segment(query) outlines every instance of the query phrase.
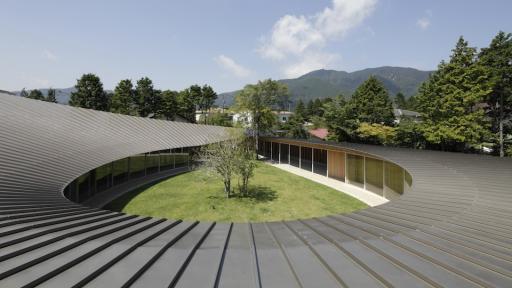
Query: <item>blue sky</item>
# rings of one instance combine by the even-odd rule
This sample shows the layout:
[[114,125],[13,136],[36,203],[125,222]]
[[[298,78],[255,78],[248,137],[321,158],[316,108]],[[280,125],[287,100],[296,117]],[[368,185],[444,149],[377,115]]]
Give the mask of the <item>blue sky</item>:
[[441,60],[447,58],[458,37],[462,34],[472,46],[485,47],[499,30],[512,33],[512,0],[491,0],[487,1],[467,0],[436,1],[396,0],[269,0],[247,1],[240,0],[136,1],[50,1],[38,1],[0,0],[0,89],[12,90],[53,87],[62,88],[73,86],[80,74],[92,72],[100,76],[106,89],[113,89],[119,80],[128,78],[135,80],[143,76],[150,77],[158,89],[182,89],[192,84],[211,84],[217,92],[230,91],[264,78],[292,78],[313,70],[322,68],[350,71],[386,65],[411,67],[427,70],[434,69]]

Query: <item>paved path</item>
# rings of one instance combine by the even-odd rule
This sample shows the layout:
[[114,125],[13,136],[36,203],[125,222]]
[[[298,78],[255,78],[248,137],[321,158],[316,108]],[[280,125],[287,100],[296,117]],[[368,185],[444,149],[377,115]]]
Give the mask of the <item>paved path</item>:
[[265,162],[273,166],[294,174],[305,178],[324,185],[344,193],[357,199],[363,202],[372,207],[380,205],[388,202],[389,200],[385,199],[385,198],[368,191],[346,183],[317,174],[286,164],[278,164],[269,162]]

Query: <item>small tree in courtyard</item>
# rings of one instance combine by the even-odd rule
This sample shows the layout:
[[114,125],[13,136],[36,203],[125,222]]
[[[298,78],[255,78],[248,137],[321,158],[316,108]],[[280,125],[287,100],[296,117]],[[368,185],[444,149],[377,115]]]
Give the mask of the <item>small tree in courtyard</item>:
[[248,188],[249,180],[254,174],[254,170],[256,166],[256,153],[254,147],[253,139],[248,137],[241,137],[237,146],[235,153],[236,173],[239,177],[239,191],[242,196],[248,196],[249,194]]
[[233,177],[239,176],[239,188],[241,196],[247,196],[249,179],[253,176],[253,172],[256,165],[255,158],[254,144],[252,140],[244,135],[233,132],[230,138],[221,142],[214,143],[204,146],[200,151],[199,156],[207,173],[215,175],[220,177],[224,185],[224,191],[227,198],[232,197],[232,187]]

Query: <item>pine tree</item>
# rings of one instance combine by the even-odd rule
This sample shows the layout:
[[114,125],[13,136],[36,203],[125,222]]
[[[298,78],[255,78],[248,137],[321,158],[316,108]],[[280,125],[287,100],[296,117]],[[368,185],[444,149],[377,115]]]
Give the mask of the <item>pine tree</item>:
[[177,115],[179,109],[178,104],[178,92],[169,90],[166,90],[161,93],[161,99],[162,103],[161,108],[161,114],[168,120],[175,120],[175,116]]
[[365,122],[370,124],[377,123],[377,124],[392,125],[394,120],[393,108],[387,91],[383,84],[374,76],[371,76],[357,88],[349,102],[350,106],[355,110],[356,119],[360,122]]
[[40,100],[44,101],[45,99],[44,95],[43,94],[40,90],[36,89],[32,89],[34,90],[31,90],[27,97],[27,98],[31,99]]
[[396,106],[396,108],[403,109],[407,109],[407,102],[403,93],[399,92],[395,95],[394,103]]
[[487,48],[483,48],[479,55],[479,63],[489,69],[493,80],[492,92],[488,96],[486,100],[487,104],[486,111],[487,115],[491,120],[491,130],[497,140],[495,145],[498,149],[501,157],[504,157],[504,134],[510,133],[512,127],[504,125],[507,120],[512,118],[512,34],[500,31],[495,37]]
[[112,97],[111,112],[123,114],[128,115],[137,115],[137,106],[135,102],[135,93],[133,87],[132,81],[130,79],[126,79],[120,81],[116,87],[114,93]]
[[69,105],[73,106],[104,111],[108,111],[109,101],[107,93],[103,89],[103,85],[99,77],[93,74],[84,74],[81,78],[77,80],[77,84],[75,86],[76,92],[71,93]]
[[254,134],[256,147],[257,147],[259,134],[263,131],[267,131],[271,128],[272,122],[275,118],[270,112],[273,105],[275,105],[278,99],[282,98],[284,94],[288,94],[288,86],[273,80],[267,79],[268,80],[260,81],[254,85],[246,85],[243,90],[238,93],[235,99],[237,108],[241,110],[249,111],[252,117],[251,127]]
[[49,88],[47,92],[47,96],[45,100],[45,101],[53,103],[57,103],[56,94],[56,90],[52,88]]
[[448,63],[443,61],[439,64],[438,68],[420,88],[417,97],[418,107],[423,116],[422,130],[426,141],[443,150],[461,150],[470,145],[480,144],[487,134],[487,123],[483,109],[477,106],[487,98],[491,91],[491,79],[488,69],[476,62],[476,49],[468,46],[466,41],[460,36]]
[[304,116],[305,120],[309,120],[311,116],[315,115],[314,114],[314,109],[315,109],[313,100],[311,98],[307,103]]
[[305,116],[305,107],[303,102],[302,99],[299,99],[297,104],[295,108],[294,115],[295,115],[302,118],[302,120]]
[[201,89],[201,95],[200,108],[204,115],[204,123],[206,124],[208,119],[206,114],[204,114],[204,112],[208,112],[211,108],[215,102],[217,98],[217,94],[213,89],[212,87],[208,85],[204,85]]
[[178,112],[177,114],[186,119],[192,123],[195,123],[195,105],[194,100],[191,96],[190,89],[186,89],[178,93],[177,102],[178,108]]
[[20,93],[20,96],[23,97],[27,98],[28,97],[28,93],[25,88],[23,88]]
[[347,102],[341,94],[340,94],[331,102],[325,105],[325,111],[324,116],[329,132],[328,138],[339,142],[356,140],[356,131],[359,125],[352,102]]
[[138,104],[138,111],[140,116],[145,117],[152,115],[155,116],[159,113],[160,107],[160,94],[154,89],[152,81],[148,77],[144,77],[137,81],[137,85],[135,91],[136,96]]

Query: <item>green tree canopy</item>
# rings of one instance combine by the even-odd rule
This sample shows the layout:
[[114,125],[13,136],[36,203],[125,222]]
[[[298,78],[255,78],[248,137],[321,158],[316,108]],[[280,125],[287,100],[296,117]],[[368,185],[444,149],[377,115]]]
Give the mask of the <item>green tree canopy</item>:
[[123,114],[128,115],[137,115],[137,109],[135,101],[135,93],[133,87],[132,81],[130,79],[120,80],[113,93],[111,107],[111,112]]
[[407,101],[404,94],[400,92],[398,92],[395,97],[394,102],[397,108],[404,109],[408,108],[407,105]]
[[483,109],[476,106],[486,100],[492,90],[491,79],[488,69],[476,62],[476,49],[468,46],[466,41],[461,36],[454,49],[449,62],[440,62],[438,68],[420,88],[417,97],[418,106],[423,117],[422,130],[426,140],[444,150],[461,150],[472,144],[479,144],[487,134],[487,125]]
[[69,105],[73,106],[104,111],[108,111],[109,105],[109,101],[107,93],[103,89],[103,85],[99,77],[91,73],[87,74],[83,74],[81,78],[77,80],[75,87],[76,91],[71,94]]
[[324,116],[329,132],[328,138],[339,142],[346,141],[352,141],[356,140],[356,131],[359,125],[359,123],[355,114],[355,110],[351,101],[347,102],[342,95],[338,95],[334,100],[326,104]]
[[55,103],[57,103],[56,94],[56,90],[52,88],[49,88],[47,92],[47,96],[45,100],[45,101]]
[[260,81],[254,85],[247,85],[235,97],[237,110],[246,111],[250,112],[252,119],[251,127],[254,133],[256,140],[256,146],[257,144],[259,135],[263,131],[270,129],[268,126],[269,122],[268,115],[271,110],[272,106],[276,104],[277,100],[283,97],[283,94],[288,94],[288,89],[286,85],[270,79]]
[[195,103],[193,98],[191,95],[191,90],[189,89],[184,89],[184,90],[178,93],[177,101],[178,107],[178,112],[177,114],[184,118],[193,123],[195,123]]
[[27,98],[32,99],[45,101],[45,98],[43,94],[40,90],[36,89],[32,89],[34,90],[31,90],[27,97]]
[[22,97],[26,97],[24,98],[28,97],[28,93],[25,88],[23,88],[20,93],[21,98]]
[[175,120],[175,117],[178,113],[178,92],[169,90],[166,90],[161,93],[161,109],[160,111],[162,116],[163,116],[168,120]]
[[512,34],[500,31],[493,39],[488,47],[482,49],[479,55],[479,63],[488,69],[492,78],[492,90],[489,94],[486,100],[487,105],[486,109],[487,115],[491,120],[491,131],[496,136],[496,146],[500,152],[500,156],[504,156],[503,134],[511,133],[512,128],[511,125],[504,125],[504,122],[512,118]]
[[304,119],[305,115],[305,107],[303,102],[302,99],[299,99],[295,108],[294,115],[303,119]]
[[348,107],[354,109],[353,114],[359,122],[365,122],[371,124],[375,123],[380,124],[391,125],[394,120],[393,108],[387,90],[382,83],[375,76],[370,76],[367,80],[360,85],[353,94]]
[[[205,111],[209,111],[214,104],[216,99],[217,99],[217,94],[213,89],[212,87],[208,85],[204,85],[201,89],[201,100],[199,103],[200,111],[201,109],[203,115]],[[207,118],[209,117],[205,117],[204,122],[206,124],[208,119]]]
[[137,83],[135,91],[136,97],[138,101],[138,111],[140,116],[146,117],[152,114],[156,116],[159,112],[160,106],[160,93],[154,89],[153,85],[152,80],[147,77],[144,77],[137,81]]

